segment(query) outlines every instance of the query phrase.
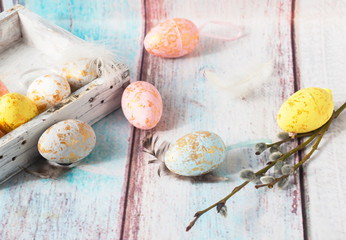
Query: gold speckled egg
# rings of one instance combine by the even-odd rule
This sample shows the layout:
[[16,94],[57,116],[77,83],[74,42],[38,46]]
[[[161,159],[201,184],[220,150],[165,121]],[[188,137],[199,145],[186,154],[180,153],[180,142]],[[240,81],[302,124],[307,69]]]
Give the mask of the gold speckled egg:
[[158,90],[151,84],[147,82],[142,81],[138,81],[130,84],[124,91],[122,97],[121,103],[123,111],[125,116],[131,124],[138,128],[146,130],[154,128],[160,120],[162,114],[163,104],[161,96]]
[[303,133],[312,131],[320,127],[327,122],[330,118],[333,112],[334,108],[334,104],[331,92],[332,90],[313,87],[311,88],[306,88],[298,91],[288,98],[282,105],[278,113],[277,120],[279,125],[283,130],[287,132],[298,133]]
[[54,163],[61,164],[70,164],[78,162],[87,156],[93,149],[95,145],[96,141],[96,137],[94,132],[90,125],[84,122],[78,120],[72,119],[62,121],[55,124],[49,128],[43,133],[39,139],[38,146],[38,150],[43,157],[50,161]]
[[23,124],[27,122],[39,114],[39,112],[35,104],[27,97],[21,94],[17,93],[8,93],[0,98],[0,130],[7,133],[13,130]]
[[67,63],[64,65],[60,71],[60,75],[67,80],[70,85],[72,92],[73,92],[80,88],[84,86],[98,77],[96,70],[96,67],[95,70],[91,64],[90,65],[90,60],[86,59],[80,59],[80,60],[72,62]]
[[169,170],[179,175],[188,176],[197,176],[208,173],[214,169],[223,162],[226,151],[225,145],[221,138],[216,134],[211,132],[205,131],[197,131],[186,135],[177,140],[174,144],[171,145],[167,152],[165,156],[165,164]]
[[37,106],[39,111],[42,112],[58,103],[63,99],[69,96],[71,92],[70,85],[65,79],[58,75],[54,74],[47,74],[36,79],[32,82],[27,91],[27,95]]
[[167,58],[175,58],[183,56],[189,53],[195,49],[198,43],[199,39],[199,31],[195,24],[188,19],[180,18],[173,18],[175,19],[170,19],[159,24],[149,31],[144,40],[144,45],[146,50],[150,53],[160,57]]

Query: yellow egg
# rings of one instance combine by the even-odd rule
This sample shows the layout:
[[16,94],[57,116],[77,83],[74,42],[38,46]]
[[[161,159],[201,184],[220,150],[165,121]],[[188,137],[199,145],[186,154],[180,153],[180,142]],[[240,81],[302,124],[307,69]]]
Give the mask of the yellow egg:
[[0,99],[0,130],[5,133],[7,133],[13,130],[23,124],[27,122],[39,114],[38,110],[35,104],[27,97],[21,94],[17,93],[9,93],[4,95]]
[[334,103],[332,97],[331,90],[313,87],[300,90],[295,93],[286,100],[281,107],[278,114],[277,118],[278,124],[283,130],[287,132],[298,133],[303,133],[312,131],[320,127],[327,122],[330,118],[333,112],[334,107]]

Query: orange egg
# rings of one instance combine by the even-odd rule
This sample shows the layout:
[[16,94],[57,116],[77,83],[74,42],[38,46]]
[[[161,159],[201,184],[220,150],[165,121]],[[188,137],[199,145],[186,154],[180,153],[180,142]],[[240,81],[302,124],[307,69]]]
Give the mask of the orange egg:
[[5,85],[1,80],[0,83],[0,97],[4,95],[9,92],[6,86]]
[[145,49],[150,53],[160,57],[167,58],[175,58],[183,56],[189,53],[195,49],[198,43],[199,39],[199,31],[195,24],[190,21],[186,19],[180,18],[174,18],[161,23],[153,28],[146,36],[144,42]]

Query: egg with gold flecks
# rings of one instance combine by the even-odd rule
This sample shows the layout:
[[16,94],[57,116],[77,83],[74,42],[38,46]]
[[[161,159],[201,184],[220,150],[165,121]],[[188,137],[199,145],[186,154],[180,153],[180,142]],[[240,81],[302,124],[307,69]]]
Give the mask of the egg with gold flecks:
[[177,140],[174,144],[172,144],[166,153],[165,158],[165,164],[168,169],[174,173],[184,176],[197,176],[205,174],[213,170],[223,162],[225,157],[226,149],[225,145],[222,139],[216,134],[211,132],[205,131],[197,131],[186,135]]
[[27,91],[27,97],[31,99],[36,105],[39,111],[42,112],[51,107],[55,105],[65,98],[69,96],[71,92],[70,86],[67,80],[58,75],[54,74],[47,74],[36,79],[31,83]]
[[96,141],[96,137],[94,132],[90,125],[84,122],[78,120],[70,119],[59,122],[55,124],[49,128],[43,133],[39,139],[38,144],[38,150],[41,155],[45,158],[52,163],[63,165],[68,165],[75,164],[79,162],[88,155],[93,149],[95,145]]
[[19,93],[8,93],[0,97],[0,129],[3,133],[7,133],[11,131],[35,117],[39,114],[39,112],[35,104],[27,97]]
[[66,63],[62,68],[59,74],[68,81],[69,85],[70,83],[71,91],[73,92],[80,88],[84,86],[98,77],[98,76],[95,64],[93,63],[88,59],[79,59],[81,60]]
[[121,102],[123,112],[128,121],[134,126],[138,128],[146,130],[154,128],[160,120],[162,113],[163,105],[160,93],[153,85],[147,82],[142,81],[138,81],[130,84],[124,91]]
[[199,39],[199,31],[195,24],[188,19],[180,18],[174,18],[163,22],[152,28],[146,36],[144,42],[145,49],[150,53],[157,56],[165,58],[175,58],[183,56],[189,53],[195,49],[198,43]]
[[298,133],[303,133],[312,131],[320,127],[328,121],[332,115],[334,107],[334,104],[331,92],[331,90],[327,89],[313,87],[299,90],[287,99],[282,105],[278,113],[277,120],[278,124],[283,130],[287,132]]

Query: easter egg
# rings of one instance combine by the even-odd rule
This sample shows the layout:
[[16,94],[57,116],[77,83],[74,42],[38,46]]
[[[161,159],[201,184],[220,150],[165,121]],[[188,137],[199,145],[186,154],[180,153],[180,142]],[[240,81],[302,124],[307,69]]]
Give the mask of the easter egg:
[[31,99],[36,105],[39,111],[42,112],[58,103],[63,99],[69,96],[71,92],[70,85],[65,79],[58,75],[52,74],[48,74],[50,75],[45,75],[38,78],[32,82],[27,91],[27,97]]
[[72,62],[66,63],[62,68],[60,71],[60,75],[67,80],[70,85],[72,92],[84,86],[98,77],[97,70],[96,72],[96,67],[91,64],[90,65],[90,60],[86,59],[80,59],[80,60]]
[[162,113],[162,100],[160,94],[156,88],[151,84],[147,82],[142,81],[138,81],[130,84],[124,91],[121,102],[123,112],[125,116],[130,123],[136,127],[144,130],[154,128],[158,123],[161,117]]
[[282,105],[278,113],[277,120],[278,124],[283,130],[287,132],[298,133],[303,133],[312,131],[320,127],[327,122],[330,118],[333,112],[334,104],[331,92],[329,89],[325,89],[313,87],[314,88],[306,88],[298,91],[288,98]]
[[0,98],[0,130],[7,133],[13,130],[23,124],[27,122],[39,114],[39,112],[35,104],[27,97],[21,94],[17,93],[7,93]]
[[172,144],[166,153],[165,158],[165,164],[169,170],[179,175],[188,176],[198,176],[209,172],[215,169],[219,165],[223,162],[226,151],[224,142],[222,140],[217,134],[211,132],[205,131],[198,131],[186,135],[177,140],[174,144]]
[[7,88],[3,82],[1,80],[0,82],[0,97],[9,92]]
[[195,24],[190,21],[186,19],[180,18],[174,18],[161,23],[154,27],[146,36],[144,42],[145,49],[150,53],[160,57],[167,58],[175,58],[183,56],[189,53],[195,49],[198,43],[199,39],[199,31]]
[[43,133],[39,139],[38,144],[38,150],[41,155],[49,161],[55,163],[64,165],[76,163],[86,157],[93,149],[95,145],[96,141],[96,137],[94,132],[90,125],[84,122],[78,120],[70,119],[59,122],[55,124],[49,128]]

